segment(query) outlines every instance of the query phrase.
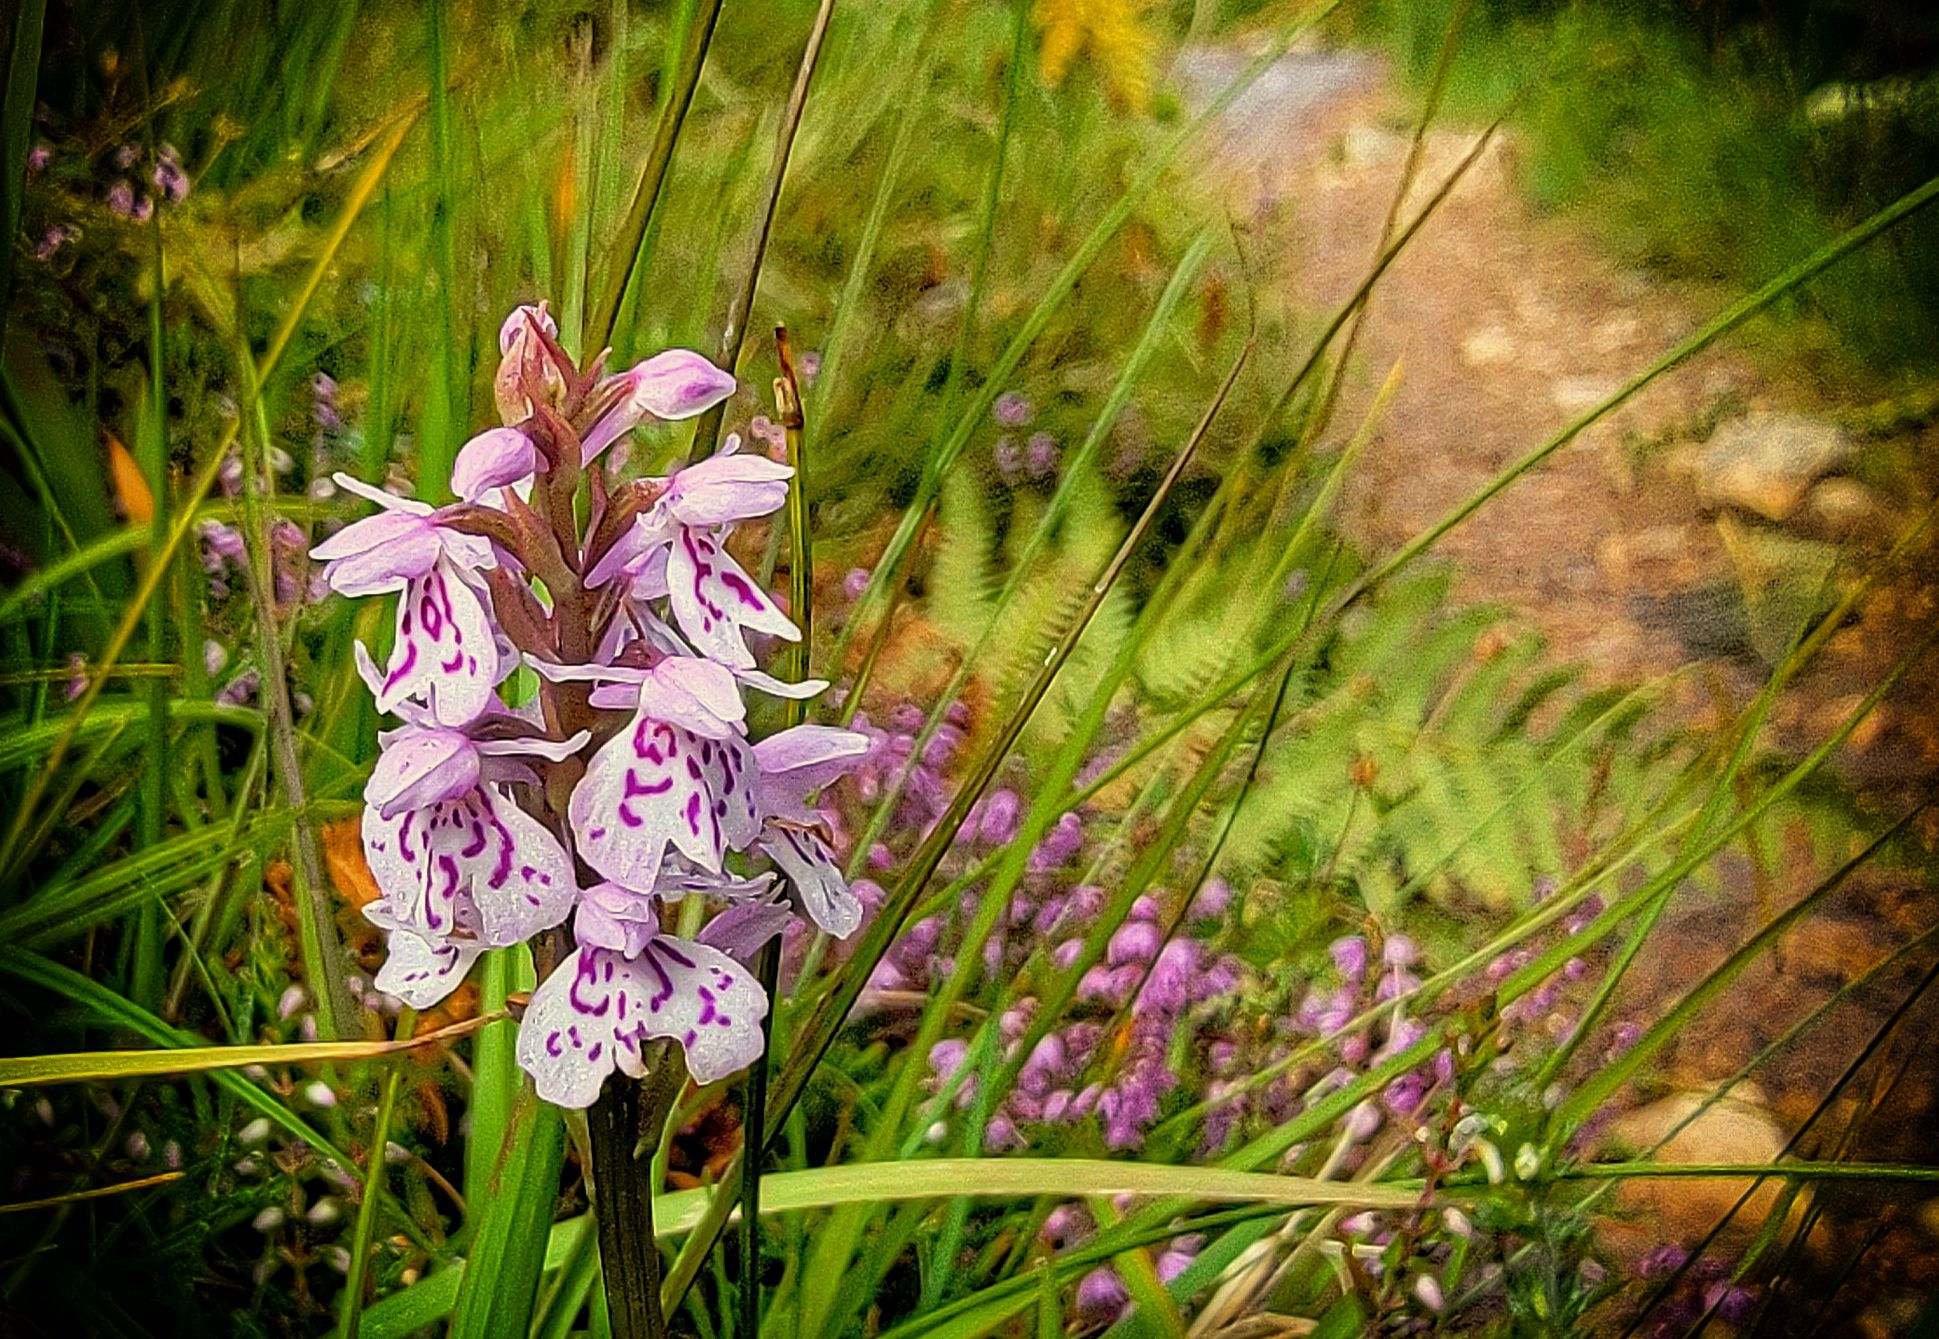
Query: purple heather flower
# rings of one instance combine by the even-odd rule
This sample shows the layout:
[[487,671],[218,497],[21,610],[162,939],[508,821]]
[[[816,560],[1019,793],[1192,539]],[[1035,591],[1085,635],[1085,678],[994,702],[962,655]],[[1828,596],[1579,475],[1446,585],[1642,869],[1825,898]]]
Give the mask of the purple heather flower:
[[1652,1249],[1638,1265],[1637,1272],[1641,1277],[1651,1279],[1666,1277],[1683,1268],[1689,1260],[1689,1251],[1680,1245],[1666,1244]]
[[985,1130],[985,1144],[990,1152],[1004,1152],[1026,1147],[1026,1141],[1018,1130],[1014,1122],[1006,1115],[999,1113],[987,1123]]
[[764,415],[756,415],[749,423],[749,436],[765,445],[767,456],[778,461],[786,461],[787,442],[785,428]]
[[1430,1311],[1439,1312],[1443,1310],[1446,1304],[1444,1292],[1438,1280],[1433,1275],[1423,1274],[1416,1278],[1413,1287],[1413,1294],[1419,1302]]
[[138,196],[129,180],[121,179],[111,185],[106,196],[107,207],[113,212],[125,218],[138,222],[146,221],[153,209],[152,201],[144,194]]
[[74,226],[62,223],[50,226],[35,247],[33,253],[36,260],[44,262],[51,259],[62,246],[81,237],[80,231]]
[[1079,1282],[1075,1297],[1075,1305],[1079,1313],[1095,1321],[1114,1320],[1122,1316],[1129,1306],[1129,1295],[1123,1283],[1109,1265],[1092,1271]]
[[1233,889],[1228,881],[1218,876],[1213,876],[1205,881],[1194,897],[1191,907],[1192,915],[1197,918],[1208,919],[1222,917],[1230,905]]
[[1081,819],[1074,813],[1066,813],[1060,817],[1054,827],[1041,839],[1028,858],[1028,868],[1033,872],[1044,872],[1064,866],[1081,850],[1083,843],[1083,829]]
[[217,693],[216,700],[219,705],[244,706],[255,699],[260,681],[260,672],[252,667],[237,675]]
[[1352,1141],[1358,1143],[1370,1139],[1380,1128],[1382,1118],[1376,1105],[1370,1101],[1362,1101],[1350,1110],[1343,1119],[1342,1128],[1345,1135]]
[[1041,479],[1050,476],[1057,468],[1060,458],[1060,452],[1055,439],[1047,432],[1032,433],[1026,444],[1024,455],[1025,467],[1031,478]]
[[135,144],[129,143],[117,147],[111,158],[112,163],[117,169],[125,171],[131,168],[138,159],[139,155],[139,149]]
[[675,1039],[685,1051],[688,1069],[698,1083],[710,1083],[746,1067],[762,1053],[761,1022],[769,1009],[765,994],[750,972],[720,948],[659,933],[653,898],[607,883],[588,890],[574,925],[579,950],[534,990],[518,1034],[517,1055],[544,1100],[575,1109],[590,1106],[613,1069],[633,1078],[644,1077],[643,1042],[658,1038]]
[[1113,969],[1129,964],[1150,963],[1159,951],[1163,937],[1159,927],[1149,921],[1131,920],[1122,925],[1112,936],[1107,949],[1107,961]]
[[1328,950],[1335,969],[1350,980],[1359,980],[1364,974],[1368,965],[1369,955],[1367,943],[1362,936],[1347,936],[1333,941]]
[[1191,1234],[1174,1240],[1159,1256],[1154,1266],[1160,1282],[1168,1285],[1175,1281],[1195,1259],[1203,1245],[1204,1237],[1198,1234]]
[[992,406],[992,415],[995,422],[1004,427],[1020,427],[1028,424],[1034,415],[1034,408],[1030,401],[1020,393],[1012,391],[1003,393],[997,397]]
[[869,569],[861,567],[850,568],[844,577],[842,587],[845,596],[851,600],[859,599],[865,591],[871,576]]
[[1382,957],[1384,963],[1390,967],[1399,968],[1411,967],[1420,961],[1421,953],[1414,941],[1408,936],[1397,934],[1387,938],[1383,946]]
[[1143,1007],[1174,1015],[1181,1014],[1189,1004],[1212,997],[1205,990],[1206,982],[1203,970],[1203,947],[1197,940],[1175,938],[1161,949],[1146,979],[1139,998]]
[[1022,459],[1021,454],[1014,441],[1007,435],[998,438],[992,449],[992,456],[995,467],[1000,477],[1007,483],[1016,483],[1022,476]]
[[1376,999],[1381,1002],[1391,1001],[1418,990],[1421,984],[1420,979],[1404,969],[1396,967],[1390,969],[1382,975],[1376,990]]
[[165,200],[171,203],[177,203],[186,198],[190,190],[190,180],[173,145],[164,143],[159,148],[152,178],[155,186]]
[[798,359],[798,368],[804,381],[811,384],[818,378],[822,365],[822,354],[818,351],[806,351]]
[[26,162],[27,170],[31,173],[38,173],[46,168],[53,156],[53,150],[50,145],[43,143],[37,143],[29,151]]

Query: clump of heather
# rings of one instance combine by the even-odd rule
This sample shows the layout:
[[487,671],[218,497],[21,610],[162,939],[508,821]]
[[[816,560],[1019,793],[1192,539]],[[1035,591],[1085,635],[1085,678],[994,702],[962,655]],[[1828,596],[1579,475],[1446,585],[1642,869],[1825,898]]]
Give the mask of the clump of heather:
[[[972,809],[939,876],[965,884],[961,897],[908,923],[873,972],[863,1005],[913,1015],[938,984],[965,970],[996,986],[995,1062],[977,1057],[974,1020],[948,1034],[923,1057],[929,1072],[928,1142],[960,1143],[972,1121],[975,1145],[988,1152],[1138,1151],[1162,1134],[1160,1147],[1214,1159],[1303,1115],[1378,1068],[1383,1078],[1370,1094],[1279,1154],[1281,1171],[1332,1180],[1395,1174],[1501,1182],[1539,1177],[1543,1096],[1527,1091],[1529,1076],[1576,1027],[1596,980],[1592,959],[1577,958],[1497,1012],[1492,990],[1557,938],[1578,933],[1601,909],[1593,901],[1454,991],[1426,996],[1427,952],[1408,934],[1351,934],[1269,961],[1245,956],[1244,895],[1216,876],[1192,893],[1158,888],[1135,900],[1058,1018],[1042,1020],[1044,975],[1071,971],[1111,898],[1095,879],[1113,822],[1089,809],[1064,815],[1039,841],[976,963],[962,962],[963,936],[991,887],[975,875],[1017,838],[1030,795],[1014,773]],[[1530,1279],[1515,1245],[1537,1230],[1550,1238],[1578,1313],[1611,1287],[1590,1232],[1427,1208],[1407,1213],[1360,1212],[1302,1225],[1320,1231],[1319,1267],[1355,1282],[1383,1334],[1423,1333],[1443,1323],[1453,1306],[1497,1308]],[[904,858],[941,817],[955,785],[952,767],[972,724],[964,706],[953,702],[925,737],[925,711],[906,703],[854,717],[869,746],[849,776],[823,796],[827,820],[845,833],[860,829],[875,805],[893,806],[872,847],[857,856],[864,916],[871,914]],[[1260,1303],[1281,1262],[1264,1254],[1236,1263],[1193,1303],[1214,1310]],[[1116,1321],[1133,1307],[1123,1279],[1107,1264],[1087,1273],[1073,1294],[1074,1313],[1090,1325]],[[1096,1232],[1086,1207],[1066,1204],[1049,1214],[1038,1239],[1052,1253],[1078,1248]],[[1184,1234],[1160,1250],[1160,1277],[1169,1282],[1189,1267],[1199,1243]],[[984,1093],[980,1085],[1007,1072],[1015,1078],[1002,1092]],[[1108,766],[1108,742],[1085,776]]]
[[[397,596],[393,642],[382,664],[360,644],[357,666],[380,711],[395,718],[364,794],[363,849],[382,895],[363,909],[389,942],[374,988],[421,1010],[447,997],[484,951],[533,941],[542,978],[523,1014],[516,1053],[544,1099],[570,1108],[591,1105],[612,1073],[643,1078],[653,1040],[680,1047],[692,1077],[705,1084],[738,1071],[762,1054],[766,993],[745,963],[798,914],[839,939],[855,931],[862,907],[839,871],[811,795],[859,761],[869,741],[855,732],[805,724],[750,742],[745,690],[800,700],[823,690],[822,681],[785,682],[759,668],[749,637],[799,640],[797,626],[728,549],[733,528],[781,508],[793,470],[727,440],[720,453],[664,477],[618,481],[601,460],[643,422],[694,417],[727,398],[735,382],[700,355],[676,349],[607,375],[602,353],[582,368],[563,349],[544,305],[518,308],[502,327],[495,391],[501,421],[458,451],[449,485],[458,501],[437,507],[338,473],[335,484],[379,509],[314,547],[330,589],[350,597]],[[521,666],[535,672],[538,690],[528,707],[509,707],[497,690]],[[695,898],[713,910],[695,937],[673,934],[672,920]],[[582,524],[574,503],[583,481],[593,502]]]

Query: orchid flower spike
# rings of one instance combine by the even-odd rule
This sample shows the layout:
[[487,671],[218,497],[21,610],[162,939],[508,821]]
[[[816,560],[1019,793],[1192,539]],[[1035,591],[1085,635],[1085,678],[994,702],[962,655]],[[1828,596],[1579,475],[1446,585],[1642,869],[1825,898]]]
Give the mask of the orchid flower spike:
[[582,857],[594,870],[622,886],[644,891],[654,888],[669,843],[698,867],[720,872],[727,851],[745,848],[759,830],[753,791],[754,760],[743,738],[745,709],[732,675],[723,667],[698,658],[670,657],[647,669],[618,666],[561,666],[531,661],[540,675],[556,680],[594,681],[593,706],[634,708],[633,719],[596,752],[569,800],[568,815]]
[[501,361],[494,380],[494,396],[503,422],[509,428],[523,422],[535,412],[526,388],[530,384],[542,385],[554,404],[561,398],[565,387],[564,373],[552,356],[549,342],[557,339],[557,325],[547,309],[547,303],[517,307],[501,326],[499,337]]
[[665,595],[682,634],[703,654],[731,667],[752,669],[757,661],[744,640],[747,630],[799,641],[799,629],[727,551],[719,532],[722,527],[773,512],[785,502],[791,468],[759,456],[738,455],[739,438],[735,434],[714,457],[676,472],[657,501],[587,574],[587,585],[598,587],[623,571],[633,583],[632,597],[643,600]]
[[369,920],[390,932],[391,954],[376,984],[418,1008],[428,1007],[456,987],[481,949],[518,943],[566,919],[576,891],[572,861],[557,836],[520,807],[505,790],[509,783],[538,780],[524,758],[560,761],[581,749],[590,737],[584,731],[564,741],[514,736],[496,737],[438,725],[427,713],[413,713],[413,721],[380,737],[381,752],[365,791],[362,843],[381,897],[365,909]]
[[757,743],[753,748],[758,772],[756,791],[762,825],[757,844],[787,877],[790,888],[806,916],[819,928],[842,940],[860,928],[863,905],[848,885],[825,835],[825,824],[808,803],[809,795],[858,766],[870,749],[870,739],[861,733],[806,723],[787,729]]

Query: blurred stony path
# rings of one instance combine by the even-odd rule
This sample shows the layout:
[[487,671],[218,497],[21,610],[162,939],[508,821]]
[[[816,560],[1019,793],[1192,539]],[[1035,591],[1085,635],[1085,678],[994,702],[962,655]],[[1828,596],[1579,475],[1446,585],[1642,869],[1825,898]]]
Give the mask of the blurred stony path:
[[[1715,347],[1633,398],[1443,541],[1460,600],[1502,603],[1544,635],[1558,658],[1583,665],[1591,683],[1632,683],[1696,661],[1680,714],[1698,726],[1750,701],[1839,560],[1860,571],[1927,501],[1912,479],[1891,499],[1849,475],[1861,444],[1840,425],[1852,417],[1805,374],[1778,374],[1740,343]],[[1497,471],[1610,394],[1736,294],[1693,294],[1613,263],[1577,219],[1536,215],[1519,185],[1512,136],[1491,147],[1377,288],[1331,436],[1343,443],[1396,362],[1404,378],[1349,484],[1340,518],[1350,539],[1372,555],[1392,551],[1486,483]],[[1375,55],[1315,50],[1283,59],[1225,117],[1222,154],[1236,219],[1249,229],[1262,268],[1322,318],[1350,296],[1369,265],[1407,153],[1416,111]],[[1889,875],[1867,875],[1760,962],[1667,1055],[1668,1097],[1623,1118],[1642,1130],[1717,1081],[1853,976],[1932,923],[1930,894]],[[1719,864],[1721,892],[1682,897],[1623,992],[1647,1016],[1701,978],[1821,875],[1806,845]],[[1898,997],[1886,991],[1855,1003],[1684,1138],[1676,1154],[1687,1161],[1774,1155]],[[1831,730],[1935,616],[1935,579],[1928,568],[1877,592],[1780,703],[1774,742],[1799,753]],[[1939,760],[1939,673],[1927,665],[1863,727],[1839,765],[1894,813]],[[1933,1064],[1909,1069],[1863,1156],[1918,1158],[1935,1099]],[[1649,1205],[1658,1239],[1701,1232],[1729,1201],[1679,1183],[1670,1199]],[[1473,146],[1478,126],[1433,129],[1407,219]],[[1174,69],[1193,97],[1206,98],[1245,66],[1241,52],[1187,51]],[[1848,1102],[1830,1124],[1835,1132],[1858,1113]],[[1914,1230],[1895,1256],[1927,1240]]]
[[[1714,709],[1719,684],[1740,705],[1756,691],[1845,549],[1860,557],[1905,524],[1908,508],[1847,475],[1859,446],[1808,378],[1775,383],[1744,351],[1724,344],[1655,382],[1441,542],[1463,600],[1506,604],[1598,683],[1631,683],[1697,660],[1715,673],[1688,678],[1685,711],[1695,720]],[[1371,554],[1391,551],[1488,481],[1500,468],[1603,399],[1736,294],[1690,294],[1613,263],[1574,218],[1537,216],[1518,185],[1512,137],[1499,137],[1377,288],[1332,433],[1343,442],[1392,366],[1402,364],[1403,380],[1349,484],[1341,518],[1349,536]],[[1406,156],[1415,110],[1376,56],[1358,51],[1311,51],[1285,57],[1240,98],[1225,116],[1223,152],[1236,217],[1248,224],[1264,261],[1309,311],[1327,313],[1350,296],[1369,265]],[[1781,738],[1793,745],[1823,737],[1890,665],[1907,627],[1933,616],[1934,589],[1914,584],[1881,593],[1837,636],[1776,714]],[[1888,703],[1861,731],[1845,762],[1861,778],[1901,782],[1928,774],[1939,755],[1939,728],[1921,691]],[[1431,130],[1406,219],[1472,148],[1479,128],[1454,125]],[[1229,50],[1188,50],[1175,69],[1191,95],[1203,99],[1243,69],[1247,57]]]

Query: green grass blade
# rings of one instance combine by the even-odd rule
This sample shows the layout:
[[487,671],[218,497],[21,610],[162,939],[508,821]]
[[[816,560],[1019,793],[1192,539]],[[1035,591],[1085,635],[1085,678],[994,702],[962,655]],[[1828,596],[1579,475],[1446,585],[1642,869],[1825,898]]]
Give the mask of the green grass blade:
[[[491,1191],[455,1301],[450,1331],[451,1339],[496,1339],[525,1335],[530,1328],[549,1251],[548,1229],[564,1160],[564,1122],[559,1109],[538,1100],[527,1082],[515,1109],[501,1158],[482,1189]],[[366,1334],[373,1331],[366,1316]]]
[[96,1051],[36,1056],[0,1058],[0,1087],[28,1087],[58,1083],[123,1081],[129,1079],[237,1070],[257,1065],[315,1065],[341,1061],[363,1061],[399,1055],[417,1048],[455,1040],[471,1034],[494,1021],[493,1015],[480,1015],[418,1036],[378,1042],[337,1042],[179,1047],[150,1051]]

